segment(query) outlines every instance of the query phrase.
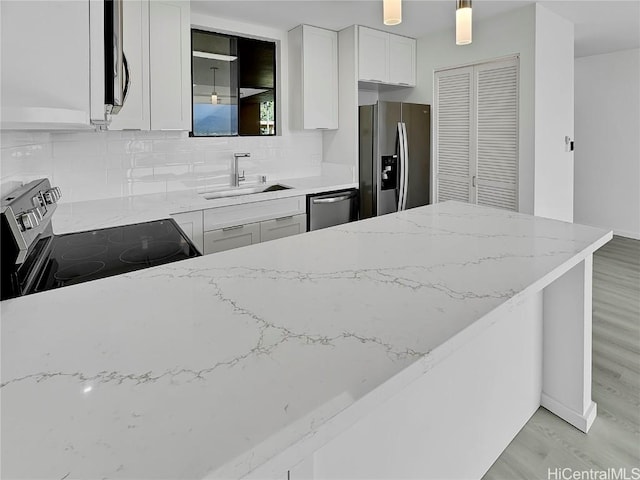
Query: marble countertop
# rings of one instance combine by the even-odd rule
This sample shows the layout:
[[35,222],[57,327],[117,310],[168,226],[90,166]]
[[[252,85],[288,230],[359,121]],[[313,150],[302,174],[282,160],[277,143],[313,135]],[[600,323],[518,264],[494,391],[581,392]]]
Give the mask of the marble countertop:
[[530,292],[537,291],[607,242],[612,234],[600,229],[454,202],[445,202],[180,262],[1,302],[1,428],[2,478],[84,479],[89,478],[240,478],[283,451],[299,448],[301,459],[392,396],[490,324],[491,311],[514,306]]
[[[281,180],[267,184],[278,183],[291,187],[290,189],[271,192],[207,200],[197,190],[189,190],[118,198],[59,204],[52,221],[54,232],[59,234],[110,227],[168,218],[172,214],[225,206],[242,204],[348,188],[358,188],[358,183],[333,176],[317,176]],[[246,187],[258,185],[246,183],[241,186]]]

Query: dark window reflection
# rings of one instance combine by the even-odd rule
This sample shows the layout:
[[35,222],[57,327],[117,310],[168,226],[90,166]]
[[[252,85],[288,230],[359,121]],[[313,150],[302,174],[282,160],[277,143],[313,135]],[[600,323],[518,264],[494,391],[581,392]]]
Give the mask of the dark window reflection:
[[193,129],[192,136],[275,135],[275,43],[196,30],[192,30]]

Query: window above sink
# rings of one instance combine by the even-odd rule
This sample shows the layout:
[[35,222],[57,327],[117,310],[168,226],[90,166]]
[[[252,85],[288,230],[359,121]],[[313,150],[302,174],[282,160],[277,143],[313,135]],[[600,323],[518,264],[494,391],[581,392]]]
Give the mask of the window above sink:
[[196,137],[209,136],[259,136],[276,134],[276,62],[276,42],[259,40],[201,30],[192,29],[192,56],[193,128],[191,135]]

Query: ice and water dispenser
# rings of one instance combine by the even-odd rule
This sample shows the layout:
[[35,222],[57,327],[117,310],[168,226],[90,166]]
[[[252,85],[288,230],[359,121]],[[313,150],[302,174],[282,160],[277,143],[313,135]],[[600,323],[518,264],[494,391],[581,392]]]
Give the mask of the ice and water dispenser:
[[398,155],[381,155],[380,190],[378,196],[378,209],[377,214],[380,215],[397,211],[399,178],[399,172]]
[[398,172],[398,159],[397,155],[386,155],[382,156],[381,169],[381,179],[380,190],[389,190],[397,188]]

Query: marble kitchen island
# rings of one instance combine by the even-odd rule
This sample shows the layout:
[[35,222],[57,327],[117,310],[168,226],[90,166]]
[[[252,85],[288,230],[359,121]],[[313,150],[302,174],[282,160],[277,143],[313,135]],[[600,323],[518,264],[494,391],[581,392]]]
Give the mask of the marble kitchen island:
[[591,345],[591,254],[610,239],[612,232],[451,201],[287,238],[1,302],[1,478],[138,478],[288,478],[343,478],[479,478],[541,404],[585,432],[596,414],[590,393]]

